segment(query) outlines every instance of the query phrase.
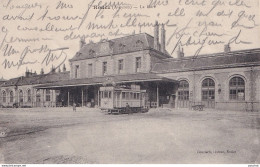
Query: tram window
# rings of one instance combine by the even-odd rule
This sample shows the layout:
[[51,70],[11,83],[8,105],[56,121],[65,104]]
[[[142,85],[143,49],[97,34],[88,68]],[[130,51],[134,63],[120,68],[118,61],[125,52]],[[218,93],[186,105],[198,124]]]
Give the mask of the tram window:
[[126,93],[124,92],[122,92],[122,99],[125,99],[126,97]]
[[130,99],[133,99],[133,94],[134,93],[130,92]]
[[129,99],[129,92],[126,92],[126,99]]
[[104,93],[104,98],[108,98],[108,92],[106,90]]
[[137,93],[137,99],[139,99],[139,93]]
[[111,98],[111,92],[109,90],[108,94],[108,98]]
[[137,93],[134,93],[134,99],[137,99]]

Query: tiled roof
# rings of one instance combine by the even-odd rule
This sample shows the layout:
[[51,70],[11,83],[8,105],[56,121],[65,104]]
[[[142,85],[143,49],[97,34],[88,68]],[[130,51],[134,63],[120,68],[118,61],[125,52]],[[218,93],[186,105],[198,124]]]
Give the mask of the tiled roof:
[[153,73],[139,73],[135,74],[121,75],[111,76],[107,76],[91,78],[77,79],[66,80],[54,83],[47,84],[36,86],[36,88],[41,88],[60,87],[78,86],[89,85],[96,85],[106,83],[107,83],[109,79],[109,82],[121,83],[134,82],[154,81],[166,81],[177,82],[177,81],[163,77],[157,75]]
[[173,72],[185,71],[194,70],[207,69],[222,68],[237,67],[249,65],[260,65],[260,47],[259,49],[255,49],[238,51],[234,51],[226,53],[219,53],[207,55],[202,55],[195,57],[185,57],[181,59],[166,59],[161,62],[158,63],[153,67],[152,72],[156,73]]
[[8,80],[1,85],[1,87],[14,86],[31,85],[35,85],[49,83],[65,80],[68,80],[70,75],[69,76],[69,71],[65,71],[67,72],[63,72],[57,73],[59,72],[45,74],[39,75],[32,75],[27,77],[23,76],[15,78]]
[[[97,43],[90,43],[83,46],[70,61],[74,61],[79,60],[88,59],[105,56],[112,55],[114,55],[126,53],[150,49],[154,49],[154,37],[146,33],[140,33],[142,34],[137,34],[119,38],[114,39],[106,41],[102,41]],[[166,59],[170,57],[168,53],[164,54],[161,55],[165,55]],[[103,46],[107,45],[109,47],[105,49],[103,47]],[[107,50],[108,51],[101,51],[103,50]]]

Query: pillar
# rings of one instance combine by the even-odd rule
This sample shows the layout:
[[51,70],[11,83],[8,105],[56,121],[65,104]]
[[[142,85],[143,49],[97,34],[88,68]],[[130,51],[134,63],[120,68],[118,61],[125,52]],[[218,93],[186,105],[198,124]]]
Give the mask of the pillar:
[[157,108],[159,108],[159,87],[157,82],[156,86],[157,84]]
[[98,107],[100,107],[100,91],[98,89]]
[[69,107],[70,95],[69,89],[68,91],[68,107]]
[[84,88],[82,88],[82,108],[84,105]]

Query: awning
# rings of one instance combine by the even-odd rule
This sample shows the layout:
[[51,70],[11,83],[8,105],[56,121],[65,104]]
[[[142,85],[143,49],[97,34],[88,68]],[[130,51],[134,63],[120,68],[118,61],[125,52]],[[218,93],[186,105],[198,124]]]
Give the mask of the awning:
[[118,83],[127,83],[140,82],[159,81],[171,82],[178,83],[178,81],[164,77],[158,75],[153,73],[139,73],[137,74],[128,74],[124,75],[106,76],[98,77],[79,79],[73,79],[61,81],[45,84],[35,86],[35,88],[39,88],[37,89],[44,88],[52,88],[71,87],[79,86],[96,85],[103,85],[103,84],[108,82]]

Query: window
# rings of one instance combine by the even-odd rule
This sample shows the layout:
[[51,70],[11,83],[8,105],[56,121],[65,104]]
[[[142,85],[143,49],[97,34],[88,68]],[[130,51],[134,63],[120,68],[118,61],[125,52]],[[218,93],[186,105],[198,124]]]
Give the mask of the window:
[[50,94],[51,94],[49,89],[47,89],[46,92],[46,100],[47,102],[51,101],[50,98]]
[[75,68],[75,78],[78,78],[79,76],[79,65],[76,65]]
[[189,83],[187,81],[183,80],[179,82],[181,83],[180,84],[178,90],[178,100],[183,101],[188,101],[189,99]]
[[204,80],[203,79],[202,86],[202,100],[206,100],[206,101],[210,100],[214,100],[215,98],[215,84],[214,80],[213,80],[209,78],[208,78]]
[[102,97],[103,98],[111,98],[111,91],[104,91]]
[[19,92],[19,102],[23,102],[23,91],[21,89]]
[[141,68],[141,57],[136,57],[136,72],[139,72]]
[[92,64],[88,64],[88,76],[91,77],[92,77]]
[[243,78],[239,77],[234,77],[230,80],[229,85],[229,94],[230,100],[245,100],[245,83]]
[[129,100],[130,98],[130,93],[128,92],[126,92],[126,99]]
[[103,75],[106,75],[107,73],[107,62],[103,62]]
[[126,93],[124,92],[122,92],[122,99],[125,99],[126,97]]
[[31,90],[29,88],[27,92],[28,97],[27,101],[30,102],[31,102]]
[[12,95],[14,95],[12,90],[11,92],[10,90],[10,102],[14,102],[13,101],[14,96]]
[[6,92],[4,90],[2,93],[3,102],[5,103],[6,101]]
[[119,73],[122,72],[123,68],[124,70],[123,59],[122,59],[118,61],[118,69]]

